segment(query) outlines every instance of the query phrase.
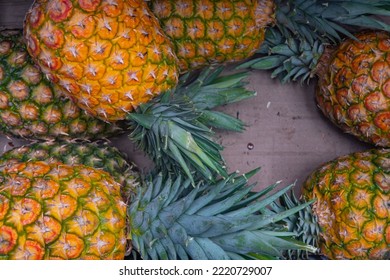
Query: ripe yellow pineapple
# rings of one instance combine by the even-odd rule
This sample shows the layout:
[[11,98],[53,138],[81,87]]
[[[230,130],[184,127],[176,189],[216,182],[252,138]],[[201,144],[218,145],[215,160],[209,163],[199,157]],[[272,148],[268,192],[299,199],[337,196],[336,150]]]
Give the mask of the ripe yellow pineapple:
[[[334,36],[345,29],[337,25],[341,17],[359,19],[361,10],[350,14],[349,7],[350,1],[324,5],[317,3],[307,12],[304,3],[287,3],[277,0],[182,0],[178,1],[166,0],[151,1],[133,0],[90,1],[82,0],[35,0],[26,16],[25,27],[25,35],[29,52],[49,77],[60,84],[76,101],[79,106],[95,116],[108,121],[124,119],[128,113],[163,92],[174,87],[177,83],[178,73],[216,62],[236,61],[250,57],[258,48],[264,39],[265,28],[274,22],[281,29],[294,29],[295,32],[311,38]],[[363,12],[364,16],[374,13],[381,13],[381,6],[371,11]],[[365,26],[373,25],[370,20],[361,19],[361,24]],[[338,8],[339,12],[335,18],[330,11]],[[316,34],[317,30],[326,34]],[[322,20],[325,13],[327,21]],[[352,26],[359,23],[351,21]],[[317,22],[323,22],[319,27]]]
[[174,87],[178,81],[177,62],[171,43],[163,32],[156,18],[150,11],[146,3],[141,0],[88,1],[84,0],[36,0],[26,16],[25,35],[27,42],[28,50],[50,79],[64,88],[80,107],[95,116],[107,121],[115,121],[125,119],[128,113],[157,95]]
[[312,173],[304,184],[303,195],[305,199],[316,199],[312,207],[315,216],[321,229],[319,246],[323,254],[333,259],[379,259],[390,258],[390,150],[371,150],[369,151],[356,153],[341,157],[324,165]]
[[[313,204],[296,214],[285,219],[289,230],[295,232],[299,239],[306,243],[319,248],[318,255],[331,259],[390,259],[390,149],[373,149],[366,151],[358,152],[339,157],[322,165],[312,172],[303,185],[302,192],[303,201],[309,201],[314,200]],[[272,205],[275,211],[282,211],[303,203],[292,194],[281,197],[280,203]],[[289,258],[307,259],[307,252],[290,252]]]
[[0,169],[0,259],[124,259],[126,247],[126,205],[123,201],[120,194],[120,185],[106,172],[81,165],[68,166],[62,163],[48,163],[40,161],[17,162],[13,161],[3,163]]
[[78,138],[89,139],[107,137],[120,133],[122,129],[117,124],[111,125],[89,115],[84,111],[79,108],[64,94],[62,89],[50,83],[46,78],[37,65],[34,64],[26,49],[23,39],[21,30],[5,30],[0,32],[0,131],[5,134],[30,139],[55,139]]
[[326,51],[319,62],[320,66],[317,71],[318,83],[316,95],[318,106],[329,119],[344,131],[354,135],[364,141],[383,147],[390,147],[390,62],[389,58],[390,52],[390,34],[383,32],[368,32],[356,35],[358,42],[352,39],[344,40],[337,48]]

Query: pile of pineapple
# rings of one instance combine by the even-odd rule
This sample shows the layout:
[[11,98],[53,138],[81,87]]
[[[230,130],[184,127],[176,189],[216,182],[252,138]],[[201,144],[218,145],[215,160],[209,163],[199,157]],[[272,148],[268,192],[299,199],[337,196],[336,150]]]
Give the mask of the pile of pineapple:
[[[285,80],[319,76],[317,98],[320,109],[343,129],[379,146],[386,147],[390,144],[389,62],[390,38],[384,31],[371,31],[354,37],[344,25],[388,30],[387,24],[371,16],[389,14],[387,1],[376,1],[366,6],[361,1],[203,0],[35,0],[26,15],[23,31],[2,31],[0,35],[0,128],[4,134],[40,141],[5,152],[0,159],[0,259],[118,259],[138,257],[145,259],[260,259],[307,258],[315,254],[338,259],[390,259],[390,150],[372,150],[343,157],[325,165],[311,175],[303,186],[303,201],[288,193],[292,186],[277,189],[277,183],[257,193],[248,181],[258,170],[241,175],[229,174],[220,152],[223,148],[213,140],[213,128],[240,132],[244,126],[242,122],[212,108],[253,97],[255,93],[245,88],[249,69],[276,69],[273,74]],[[125,132],[155,162],[155,169],[144,175],[105,139]],[[240,65],[241,71],[225,75],[223,64],[245,60],[250,60]],[[338,41],[344,36],[350,36],[333,52],[326,46]],[[257,59],[252,55],[265,49],[268,55]]]

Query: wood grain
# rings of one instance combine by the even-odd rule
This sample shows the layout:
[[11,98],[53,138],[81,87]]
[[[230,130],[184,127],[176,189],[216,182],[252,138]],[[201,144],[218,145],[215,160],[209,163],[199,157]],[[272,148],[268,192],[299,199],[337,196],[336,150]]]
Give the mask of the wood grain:
[[6,0],[0,0],[0,26],[6,28],[22,28],[25,15],[32,3],[32,0],[16,0],[12,1]]

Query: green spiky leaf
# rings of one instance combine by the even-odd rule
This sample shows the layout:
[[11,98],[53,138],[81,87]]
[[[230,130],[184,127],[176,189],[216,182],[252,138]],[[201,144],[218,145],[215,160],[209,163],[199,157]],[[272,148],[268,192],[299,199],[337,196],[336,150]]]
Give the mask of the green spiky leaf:
[[286,38],[289,38],[290,34],[308,41],[312,45],[317,39],[326,42],[338,42],[345,36],[354,38],[351,32],[352,29],[361,28],[377,29],[389,31],[390,26],[383,17],[390,17],[389,5],[389,1],[372,1],[350,0],[304,0],[300,1],[292,0],[276,0],[276,26]]
[[300,81],[300,83],[309,82],[311,78],[315,75],[315,71],[320,58],[325,49],[326,44],[322,43],[319,39],[312,44],[303,39],[294,39],[292,34],[287,40],[278,29],[275,27],[267,30],[264,44],[258,51],[259,57],[251,59],[248,61],[243,63],[236,68],[243,69],[247,68],[259,70],[274,70],[271,74],[271,78],[277,78],[283,83],[287,83],[293,81]]
[[213,181],[217,176],[226,177],[225,163],[221,155],[223,147],[214,141],[212,128],[217,128],[239,132],[243,130],[245,126],[241,120],[220,112],[211,110],[215,107],[225,105],[255,96],[255,92],[245,89],[248,72],[240,72],[222,76],[223,67],[214,68],[210,67],[200,72],[189,73],[180,78],[179,86],[172,91],[167,92],[156,98],[152,102],[139,106],[136,111],[128,115],[132,132],[130,138],[138,144],[138,147],[149,155],[159,168],[178,173],[185,173],[194,184],[194,172],[201,175],[205,180]]
[[[289,232],[294,232],[297,240],[314,247],[319,248],[319,243],[320,229],[317,218],[313,213],[310,206],[311,202],[306,205],[297,199],[293,191],[285,194],[271,204],[271,209],[268,213],[268,208],[265,213],[270,215],[283,212],[294,209],[298,206],[302,209],[296,211],[294,215],[290,215],[283,217],[283,221],[287,227]],[[294,250],[292,251],[286,251],[286,257],[290,259],[307,259],[312,255],[306,250]],[[319,253],[317,251],[313,253]]]
[[173,177],[166,173],[152,174],[146,178],[144,183],[135,194],[131,203],[128,208],[128,213],[130,224],[130,237],[134,247],[144,259],[249,259],[257,258],[262,259],[275,259],[282,258],[285,250],[306,250],[313,252],[317,249],[307,245],[298,240],[295,232],[287,230],[288,226],[281,226],[282,220],[294,215],[308,204],[296,205],[287,210],[275,211],[271,206],[289,190],[291,186],[273,193],[269,193],[278,185],[276,184],[259,193],[250,192],[255,185],[248,185],[248,179],[256,173],[257,169],[243,175],[230,174],[227,179],[220,180],[214,184],[210,184],[203,181],[196,181],[196,188],[189,188],[190,180],[181,176]]

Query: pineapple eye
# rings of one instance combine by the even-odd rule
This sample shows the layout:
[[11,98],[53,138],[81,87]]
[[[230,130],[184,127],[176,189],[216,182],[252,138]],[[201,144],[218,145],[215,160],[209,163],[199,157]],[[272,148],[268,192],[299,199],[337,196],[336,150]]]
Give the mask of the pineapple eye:
[[92,76],[96,76],[97,75],[97,71],[95,67],[91,66],[88,66],[88,71]]
[[148,89],[144,92],[148,95],[152,95],[153,97],[153,91],[150,89]]
[[130,80],[139,81],[138,76],[137,78],[137,73],[133,71],[130,71],[126,74],[128,74]]
[[146,30],[141,30],[141,35],[143,35],[145,37],[149,37],[149,32],[145,31]]
[[103,100],[109,103],[112,103],[111,96],[109,95],[103,95],[102,98]]
[[130,93],[129,91],[125,93],[125,97],[129,98],[130,100],[134,100],[133,95],[132,96],[131,91]]
[[122,56],[119,54],[118,53],[115,57],[115,62],[119,64],[124,64],[124,60]]
[[139,58],[144,59],[146,54],[147,53],[138,52],[137,55]]
[[75,46],[70,46],[69,49],[69,51],[73,56],[74,57],[76,58],[78,56],[78,52]]
[[118,4],[116,0],[106,0],[107,4],[109,5],[118,6]]
[[155,71],[150,71],[149,75],[154,79],[156,79],[157,76],[156,75]]
[[109,84],[114,85],[116,83],[117,77],[113,76],[111,78],[110,76],[108,80]]
[[112,31],[112,27],[110,25],[108,21],[104,21],[103,23],[104,27],[105,28],[110,31]]
[[83,97],[81,98],[80,99],[80,103],[89,108],[91,107],[90,104],[90,102],[88,98],[87,97]]
[[91,94],[92,90],[92,86],[91,86],[87,84],[83,85],[82,84],[82,89],[88,93],[89,94]]
[[102,44],[98,44],[98,42],[95,47],[96,48],[96,52],[100,54],[104,53],[105,49],[105,48]]

